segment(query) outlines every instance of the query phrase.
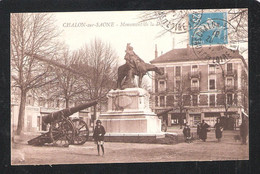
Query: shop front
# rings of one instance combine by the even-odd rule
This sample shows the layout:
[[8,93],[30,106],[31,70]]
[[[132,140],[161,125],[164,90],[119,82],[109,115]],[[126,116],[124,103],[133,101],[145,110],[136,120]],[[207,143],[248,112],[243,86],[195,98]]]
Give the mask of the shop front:
[[189,114],[189,118],[190,122],[189,120],[190,124],[189,122],[190,126],[196,126],[200,123],[202,119],[201,118],[201,114],[199,113],[191,113],[193,114]]
[[220,124],[221,122],[224,128],[224,130],[235,130],[238,125],[237,125],[239,117],[238,113],[234,112],[227,112],[224,116],[220,118]]
[[171,125],[178,125],[182,124],[182,125],[187,122],[186,117],[186,113],[171,113]]
[[212,127],[214,127],[215,123],[216,125],[217,119],[221,117],[221,113],[219,112],[205,112],[204,114],[204,118],[205,122],[211,126]]

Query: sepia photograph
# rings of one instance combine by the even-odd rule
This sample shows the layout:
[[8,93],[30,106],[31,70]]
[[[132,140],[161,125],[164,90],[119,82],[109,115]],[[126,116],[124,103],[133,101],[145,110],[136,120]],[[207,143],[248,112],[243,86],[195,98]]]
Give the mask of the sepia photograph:
[[11,165],[91,164],[202,161],[220,161],[249,160],[249,99],[248,90],[249,86],[248,49],[248,8],[238,8],[236,9],[207,9],[114,11],[11,13],[10,18],[10,117]]

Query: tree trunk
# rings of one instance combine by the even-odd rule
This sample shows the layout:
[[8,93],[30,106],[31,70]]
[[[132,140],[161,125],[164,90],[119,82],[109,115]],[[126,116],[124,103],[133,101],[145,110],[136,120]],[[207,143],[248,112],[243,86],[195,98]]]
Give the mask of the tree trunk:
[[180,107],[180,122],[179,120],[180,125],[180,129],[182,129],[183,123],[182,109]]
[[65,104],[66,106],[64,107],[69,108],[69,99],[67,98],[65,98]]
[[18,119],[17,134],[20,135],[24,128],[24,120],[25,110],[26,96],[26,92],[25,90],[21,90],[21,97],[19,111]]

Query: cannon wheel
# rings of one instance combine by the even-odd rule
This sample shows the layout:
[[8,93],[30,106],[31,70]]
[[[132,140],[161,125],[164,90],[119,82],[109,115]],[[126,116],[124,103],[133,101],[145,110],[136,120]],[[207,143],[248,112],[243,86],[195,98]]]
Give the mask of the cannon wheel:
[[72,144],[77,145],[81,145],[83,144],[88,140],[89,136],[89,130],[87,125],[83,120],[79,119],[74,119],[72,120],[75,130],[74,143]]
[[50,137],[55,145],[60,146],[64,146],[64,147],[68,146],[73,143],[75,132],[75,130],[73,124],[70,120],[65,119],[61,119],[63,120],[51,123],[50,130]]

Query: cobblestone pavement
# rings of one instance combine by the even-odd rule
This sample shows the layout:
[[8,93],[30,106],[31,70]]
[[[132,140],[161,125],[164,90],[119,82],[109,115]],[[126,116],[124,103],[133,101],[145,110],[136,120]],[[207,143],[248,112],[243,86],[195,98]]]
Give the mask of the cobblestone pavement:
[[[172,145],[154,144],[121,143],[109,142],[105,142],[105,156],[97,156],[97,152],[96,145],[92,142],[87,142],[83,145],[78,146],[74,145],[70,145],[69,147],[50,147],[52,146],[36,147],[27,145],[27,140],[17,141],[12,145],[11,154],[12,158],[11,159],[13,165],[23,165],[30,164],[34,165],[45,164],[75,164],[98,163],[122,163],[145,162],[158,162],[181,161],[195,161],[230,160],[249,160],[249,149],[248,145],[241,145],[241,142],[235,141],[233,137],[239,133],[238,131],[224,131],[222,141],[217,143],[214,131],[208,132],[208,138],[206,142],[202,142],[201,140],[196,140],[189,144],[184,142]],[[181,133],[181,130],[177,131]]]

